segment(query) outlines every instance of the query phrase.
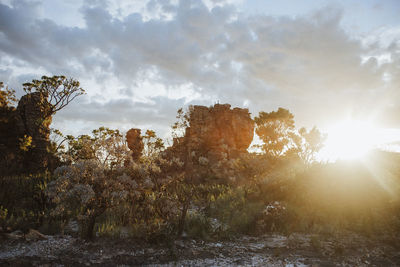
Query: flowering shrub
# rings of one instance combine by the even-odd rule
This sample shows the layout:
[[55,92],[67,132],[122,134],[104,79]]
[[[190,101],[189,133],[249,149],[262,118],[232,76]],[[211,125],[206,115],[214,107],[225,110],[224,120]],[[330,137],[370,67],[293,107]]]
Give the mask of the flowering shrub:
[[105,168],[113,169],[114,168],[121,167],[128,158],[130,153],[123,136],[118,130],[114,130],[104,127],[100,127],[100,128],[93,130],[91,136],[87,135],[82,135],[78,137],[68,136],[64,137],[67,142],[66,147],[60,146],[63,150],[60,156],[65,163],[72,163],[81,160],[94,160],[96,161]]
[[135,188],[135,181],[129,181],[128,176],[117,177],[111,174],[98,162],[94,160],[81,160],[69,166],[64,166],[57,168],[55,172],[56,180],[52,182],[48,185],[47,194],[48,196],[56,206],[52,211],[52,215],[60,217],[66,220],[72,217],[76,217],[81,224],[83,231],[82,233],[85,238],[92,238],[96,218],[103,214],[106,210],[117,205],[128,196],[128,191]]
[[182,179],[181,173],[179,171],[184,164],[175,158],[168,160],[161,157],[156,157],[151,160],[145,158],[138,162],[131,161],[124,168],[124,174],[120,178],[129,181],[133,181],[135,187],[129,191],[125,209],[123,210],[128,218],[128,223],[139,225],[147,232],[148,236],[166,229],[168,229],[169,233],[173,230],[173,226],[179,215],[180,210],[175,187]]

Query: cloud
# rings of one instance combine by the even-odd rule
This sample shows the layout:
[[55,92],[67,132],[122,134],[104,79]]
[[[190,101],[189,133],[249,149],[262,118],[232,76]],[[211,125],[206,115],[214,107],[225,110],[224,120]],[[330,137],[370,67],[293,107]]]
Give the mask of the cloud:
[[[40,15],[41,2],[15,1],[13,5],[0,5],[0,58],[7,57],[8,61],[0,60],[0,78],[11,83],[34,76],[39,70],[52,74],[64,74],[81,80],[89,94],[58,114],[55,121],[61,125],[79,120],[101,125],[115,121],[114,125],[122,127],[127,123],[138,125],[148,125],[150,121],[155,127],[166,129],[180,106],[191,103],[203,103],[228,102],[238,106],[249,105],[252,112],[275,109],[280,106],[287,107],[294,113],[301,124],[318,125],[349,115],[392,117],[388,126],[400,126],[400,121],[389,114],[399,109],[399,32],[387,29],[379,33],[374,32],[367,36],[350,36],[341,26],[343,11],[336,7],[330,7],[297,17],[276,17],[265,15],[245,15],[230,1],[167,1],[151,0],[145,4],[124,6],[123,2],[93,1],[82,2],[79,8],[84,25],[80,27],[64,25]],[[391,59],[381,64],[380,57],[385,54]],[[390,44],[383,42],[390,30]],[[177,97],[178,91],[182,98]]]

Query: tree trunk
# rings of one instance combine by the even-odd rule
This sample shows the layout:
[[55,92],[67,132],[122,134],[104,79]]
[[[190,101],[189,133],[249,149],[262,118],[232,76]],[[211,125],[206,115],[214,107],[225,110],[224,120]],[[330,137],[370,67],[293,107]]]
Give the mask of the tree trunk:
[[184,229],[185,222],[186,216],[190,201],[191,200],[187,199],[184,204],[183,206],[181,215],[178,226],[178,230],[177,234],[178,238],[181,237]]

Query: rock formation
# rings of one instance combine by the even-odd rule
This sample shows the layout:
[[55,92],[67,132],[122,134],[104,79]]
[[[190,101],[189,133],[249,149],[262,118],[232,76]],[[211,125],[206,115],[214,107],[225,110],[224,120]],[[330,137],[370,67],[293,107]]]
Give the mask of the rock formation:
[[[29,173],[41,171],[49,167],[50,161],[54,160],[48,151],[50,144],[49,138],[50,132],[50,125],[52,118],[48,112],[49,104],[46,99],[42,94],[35,92],[23,96],[20,100],[16,109],[12,107],[2,107],[0,117],[0,128],[3,132],[0,136],[0,168],[3,174],[11,174],[25,172]],[[32,139],[25,151],[20,148],[21,142],[23,142],[25,137]]]
[[254,129],[254,123],[250,116],[248,109],[234,108],[233,110],[229,104],[216,104],[212,107],[198,106],[191,107],[189,115],[189,125],[186,129],[184,137],[174,140],[174,146],[179,147],[179,150],[190,153],[194,152],[202,155],[212,160],[218,160],[225,157],[234,158],[241,154],[246,152],[253,139]]
[[49,104],[46,99],[39,91],[34,93],[28,94],[23,96],[18,103],[17,112],[20,118],[17,125],[19,131],[19,135],[22,139],[25,135],[33,137],[30,149],[26,153],[24,165],[25,168],[31,170],[38,170],[43,169],[49,166],[49,156],[48,149],[50,146],[49,135],[50,137],[50,125],[52,121],[52,117],[48,114]]
[[247,149],[253,140],[254,128],[254,123],[250,116],[248,109],[234,108],[232,110],[230,104],[217,104],[211,107],[199,106],[191,106],[188,118],[188,126],[183,137],[174,139],[174,145],[165,151],[166,157],[177,157],[185,163],[185,172],[190,174],[192,180],[201,182],[208,177],[213,177],[217,179],[236,181],[240,178],[240,171],[237,170],[243,156],[247,155]]
[[216,104],[212,107],[198,106],[193,106],[190,112],[189,121],[189,126],[186,130],[185,137],[189,149],[193,151],[199,151],[203,150],[218,154],[225,153],[229,156],[233,156],[245,152],[253,140],[254,124],[247,109],[235,108],[233,110],[229,104]]
[[135,162],[137,160],[141,157],[144,147],[144,146],[141,135],[141,131],[140,129],[132,128],[126,134],[126,139],[128,146],[132,153],[132,158]]

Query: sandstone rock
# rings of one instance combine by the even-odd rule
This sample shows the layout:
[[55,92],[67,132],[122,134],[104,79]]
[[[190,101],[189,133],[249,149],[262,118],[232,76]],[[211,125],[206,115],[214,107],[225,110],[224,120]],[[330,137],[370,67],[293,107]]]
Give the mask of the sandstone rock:
[[49,104],[44,96],[40,92],[35,92],[23,96],[20,100],[17,107],[17,112],[20,118],[17,125],[20,138],[26,135],[32,137],[32,142],[31,149],[29,149],[25,156],[24,163],[24,168],[28,169],[32,171],[37,171],[45,169],[49,164],[49,159],[48,148],[50,145],[49,137],[50,133],[50,125],[52,121],[52,117],[49,114]]
[[45,147],[47,140],[48,142],[50,131],[49,127],[53,118],[49,114],[49,104],[46,99],[42,94],[38,92],[28,94],[24,95],[20,100],[17,107],[17,111],[21,119],[19,122],[20,131],[31,136],[36,142],[38,147]]
[[247,149],[253,140],[254,128],[254,123],[250,116],[248,109],[234,108],[233,110],[229,104],[217,104],[211,107],[199,106],[192,106],[189,111],[188,118],[188,126],[183,137],[174,139],[173,146],[167,149],[164,154],[168,157],[178,157],[181,161],[185,163],[185,171],[187,179],[197,182],[206,182],[207,177],[214,177],[213,179],[222,179],[229,182],[235,182],[240,176],[239,171],[240,159],[247,154]]
[[[24,172],[30,173],[45,170],[53,159],[48,153],[50,129],[50,125],[52,118],[49,112],[50,105],[45,97],[41,93],[35,92],[23,96],[19,102],[17,108],[6,106],[0,108],[0,172],[7,174],[12,174]],[[31,146],[26,151],[22,151],[19,146],[24,136],[32,138]]]
[[206,153],[210,159],[228,157],[234,157],[241,153],[245,153],[253,139],[254,129],[254,123],[250,116],[248,109],[234,108],[233,110],[229,104],[217,104],[212,107],[198,106],[193,106],[189,115],[189,126],[186,130],[184,141],[188,150],[193,151],[198,151],[203,154]]
[[144,146],[141,135],[141,131],[140,129],[132,128],[126,134],[126,139],[128,144],[128,148],[132,151],[132,158],[135,162],[137,160],[141,157],[144,147]]

